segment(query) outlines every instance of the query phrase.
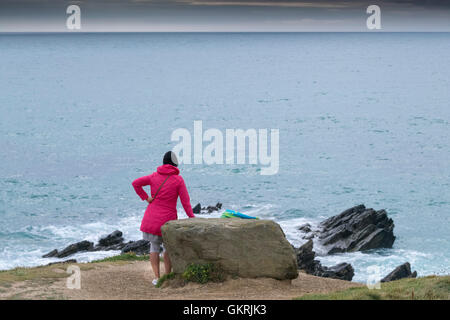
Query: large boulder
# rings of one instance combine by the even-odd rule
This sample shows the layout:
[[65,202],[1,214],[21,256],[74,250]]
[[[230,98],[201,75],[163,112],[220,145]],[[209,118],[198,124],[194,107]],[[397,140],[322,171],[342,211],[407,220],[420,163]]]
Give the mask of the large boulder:
[[393,220],[388,218],[385,210],[381,210],[377,211],[371,208],[367,208],[363,205],[358,205],[325,220],[319,224],[317,229],[313,230],[310,228],[303,227],[299,230],[307,235],[302,238],[307,239],[314,238],[325,251],[324,254],[331,254],[345,252],[363,251],[371,249],[384,248],[392,248],[395,238],[393,233],[394,225]]
[[417,276],[417,271],[411,272],[411,267],[409,262],[407,262],[395,268],[394,270],[381,280],[381,282],[387,282],[397,280],[404,278],[416,278]]
[[171,259],[175,273],[183,273],[187,266],[192,263],[197,264],[212,263],[218,265],[226,274],[248,278],[267,277],[278,279],[295,279],[298,275],[295,251],[286,239],[282,230],[278,224],[270,220],[252,220],[234,218],[230,219],[210,219],[196,218],[170,221],[161,227],[164,244]]

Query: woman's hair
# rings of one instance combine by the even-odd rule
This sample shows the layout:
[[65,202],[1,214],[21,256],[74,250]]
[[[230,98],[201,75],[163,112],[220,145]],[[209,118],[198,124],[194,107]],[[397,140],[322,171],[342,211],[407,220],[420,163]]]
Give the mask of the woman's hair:
[[169,164],[176,167],[178,166],[178,160],[174,152],[170,151],[169,151],[165,153],[163,159],[163,164]]

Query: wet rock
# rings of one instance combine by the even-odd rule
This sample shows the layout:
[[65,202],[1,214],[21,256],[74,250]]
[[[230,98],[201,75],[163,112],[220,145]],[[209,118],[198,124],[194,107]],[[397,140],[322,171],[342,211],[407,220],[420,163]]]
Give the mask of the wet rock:
[[381,282],[387,282],[397,280],[404,278],[416,278],[417,276],[417,271],[411,272],[411,267],[409,262],[407,262],[395,268],[394,270],[381,280]]
[[54,257],[58,255],[58,251],[59,250],[55,249],[46,254],[41,257],[44,258]]
[[100,238],[99,242],[93,249],[93,251],[104,251],[117,250],[121,250],[126,244],[123,242],[124,240],[123,236],[122,238],[123,233],[121,231],[117,230],[107,235]]
[[342,263],[335,266],[329,267],[322,266],[318,260],[314,260],[315,256],[315,252],[313,250],[313,242],[311,239],[299,248],[295,249],[295,251],[297,258],[297,264],[299,269],[316,276],[332,278],[343,280],[351,281],[354,275],[354,269],[350,264],[346,263]]
[[72,244],[60,251],[55,249],[44,255],[41,257],[46,258],[54,257],[63,258],[69,256],[78,252],[87,251],[99,251],[120,250],[126,245],[122,236],[122,231],[117,230],[105,236],[100,239],[98,244],[94,246],[93,243],[85,240],[77,243]]
[[105,251],[118,250],[122,250],[126,245],[126,243],[121,242],[116,244],[104,247],[99,245],[97,245],[91,250],[94,251]]
[[92,251],[93,247],[93,243],[89,241],[85,240],[84,241],[78,242],[70,245],[65,248],[57,253],[55,256],[59,258],[61,258],[66,257],[75,253],[85,251]]
[[148,240],[139,240],[137,241],[131,241],[129,242],[122,248],[121,253],[124,253],[133,252],[137,255],[144,255],[149,253],[150,248],[150,244]]
[[108,235],[101,237],[98,244],[99,246],[106,247],[119,244],[123,242],[124,238],[122,237],[123,233],[121,232],[122,231],[116,230],[115,231]]
[[350,263],[346,263],[345,262],[331,267],[321,266],[316,267],[317,269],[313,274],[317,276],[337,279],[351,281],[354,275],[354,270]]
[[301,225],[302,226],[298,227],[298,231],[299,230],[305,233],[310,233],[312,231],[311,226],[309,223],[305,223],[307,224]]
[[222,207],[222,203],[219,202],[214,206],[201,207],[201,205],[199,202],[193,209],[193,213],[196,214],[209,214],[215,211],[219,211]]
[[324,221],[319,224],[318,237],[319,243],[326,249],[326,253],[331,254],[335,253],[361,251],[379,248],[391,248],[395,240],[393,232],[394,226],[393,220],[388,218],[385,210],[381,210],[377,211],[371,208],[367,208],[363,205],[358,205],[343,212]]
[[307,273],[312,273],[314,272],[316,268],[316,264],[314,259],[315,257],[315,252],[311,249],[313,249],[313,242],[314,241],[310,240],[304,244],[300,247],[296,249],[295,250],[297,261],[298,269],[303,270]]
[[195,214],[199,214],[201,211],[201,205],[199,202],[193,209],[193,213]]

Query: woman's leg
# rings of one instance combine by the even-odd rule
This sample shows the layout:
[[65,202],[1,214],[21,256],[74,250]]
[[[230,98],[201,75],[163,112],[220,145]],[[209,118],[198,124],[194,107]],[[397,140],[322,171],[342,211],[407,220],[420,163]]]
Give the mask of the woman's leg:
[[156,279],[158,279],[160,276],[160,265],[159,252],[150,252],[150,262]]
[[162,237],[160,236],[155,235],[151,234],[146,234],[146,240],[149,240],[150,250],[150,262],[156,279],[159,279],[160,275],[160,260],[159,256],[161,248],[162,241]]
[[165,274],[169,274],[171,271],[172,267],[170,258],[166,251],[165,250],[163,254],[164,260]]

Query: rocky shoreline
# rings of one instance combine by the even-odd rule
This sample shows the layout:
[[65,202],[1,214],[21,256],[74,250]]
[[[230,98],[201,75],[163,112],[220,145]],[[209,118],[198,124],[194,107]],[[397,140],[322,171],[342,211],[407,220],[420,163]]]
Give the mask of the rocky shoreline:
[[44,258],[49,258],[53,257],[60,258],[64,258],[79,252],[107,251],[116,250],[121,250],[121,253],[133,252],[138,255],[148,254],[149,250],[149,242],[146,240],[141,240],[124,242],[123,233],[116,229],[114,232],[105,236],[101,237],[99,241],[95,246],[93,242],[85,240],[71,244],[61,250],[55,249],[42,256]]
[[[320,262],[315,259],[316,253],[313,249],[316,244],[325,250],[324,254],[331,255],[336,253],[362,251],[381,248],[392,248],[395,238],[393,233],[394,225],[393,220],[388,218],[386,210],[376,211],[361,204],[346,210],[321,222],[316,228],[308,224],[299,226],[298,230],[303,234],[301,238],[308,241],[300,247],[294,249],[297,261],[298,269],[315,276],[351,281],[354,275],[354,267],[348,263],[343,263],[330,267],[322,266]],[[79,252],[119,250],[123,253],[133,252],[137,255],[147,254],[149,250],[149,243],[145,240],[130,241],[125,242],[122,231],[117,230],[100,238],[97,244],[86,240],[72,244],[60,250],[55,249],[41,257],[46,258],[64,258]],[[383,278],[383,282],[418,276],[416,272],[411,272],[410,264],[406,262]],[[222,204],[218,203],[214,206],[202,207],[198,203],[194,208],[196,214],[208,214],[221,209]],[[76,262],[73,258],[62,262]]]

